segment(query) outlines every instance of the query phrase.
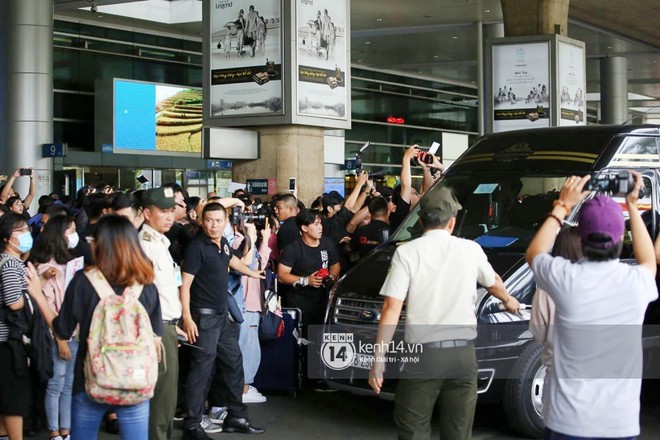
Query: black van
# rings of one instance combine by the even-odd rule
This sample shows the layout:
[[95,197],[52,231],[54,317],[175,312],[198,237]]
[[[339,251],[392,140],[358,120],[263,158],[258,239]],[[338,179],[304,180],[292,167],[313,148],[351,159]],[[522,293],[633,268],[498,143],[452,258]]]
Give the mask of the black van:
[[[501,275],[509,292],[523,304],[531,305],[536,286],[531,272],[524,260],[524,252],[538,228],[545,219],[566,177],[572,175],[596,174],[601,177],[614,176],[624,170],[635,169],[643,174],[646,189],[639,205],[653,238],[657,236],[660,216],[660,126],[625,126],[582,126],[513,131],[482,136],[448,169],[443,178],[444,184],[453,187],[463,208],[459,213],[454,235],[474,240],[482,246],[495,270]],[[536,437],[542,434],[541,400],[545,370],[540,361],[541,350],[528,330],[529,309],[516,316],[501,311],[498,300],[478,288],[475,304],[479,333],[476,343],[479,369],[478,382],[480,400],[500,401],[512,428],[521,434]],[[384,281],[391,258],[398,244],[418,237],[422,233],[417,218],[417,209],[413,208],[409,216],[389,240],[364,258],[331,289],[326,324],[374,341],[382,302],[379,291]],[[363,395],[373,395],[364,374],[374,359],[357,355],[350,367],[340,375],[326,366],[324,372],[331,387]],[[645,324],[660,324],[660,302],[649,305]],[[649,333],[650,327],[645,327],[644,349],[660,346],[660,335]],[[625,239],[621,260],[634,263],[630,239]],[[386,380],[382,398],[392,398],[396,380]],[[566,221],[576,221],[577,208]],[[404,305],[400,324],[406,318]],[[646,350],[646,365],[651,357]],[[403,332],[403,326],[399,324],[397,332]],[[625,209],[624,197],[620,200]]]

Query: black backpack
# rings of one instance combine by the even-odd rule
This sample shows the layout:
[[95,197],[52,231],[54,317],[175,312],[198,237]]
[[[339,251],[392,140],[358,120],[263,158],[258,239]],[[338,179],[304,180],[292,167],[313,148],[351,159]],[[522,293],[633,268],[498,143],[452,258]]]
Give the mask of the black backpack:
[[[4,306],[0,308],[0,318],[7,323],[9,330],[8,345],[12,351],[14,368],[16,375],[22,377],[28,376],[31,368],[41,382],[47,382],[53,375],[53,340],[46,322],[37,307],[31,300],[28,295],[23,293],[24,305],[23,309],[14,311]],[[0,272],[9,258],[5,256],[0,262]]]

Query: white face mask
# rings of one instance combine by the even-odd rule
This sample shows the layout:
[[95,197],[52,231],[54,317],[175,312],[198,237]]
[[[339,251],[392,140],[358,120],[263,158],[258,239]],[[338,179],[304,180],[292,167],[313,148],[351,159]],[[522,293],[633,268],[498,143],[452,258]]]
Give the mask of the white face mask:
[[79,234],[75,233],[66,236],[68,243],[68,248],[70,249],[74,249],[79,243]]

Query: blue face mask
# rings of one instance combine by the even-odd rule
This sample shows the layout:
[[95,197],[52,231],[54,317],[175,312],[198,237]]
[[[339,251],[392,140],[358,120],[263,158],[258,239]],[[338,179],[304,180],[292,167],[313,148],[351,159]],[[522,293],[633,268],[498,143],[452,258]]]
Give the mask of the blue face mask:
[[32,236],[30,232],[24,232],[24,233],[19,236],[18,235],[19,244],[17,248],[21,253],[25,253],[30,251],[32,248],[33,244],[33,240]]

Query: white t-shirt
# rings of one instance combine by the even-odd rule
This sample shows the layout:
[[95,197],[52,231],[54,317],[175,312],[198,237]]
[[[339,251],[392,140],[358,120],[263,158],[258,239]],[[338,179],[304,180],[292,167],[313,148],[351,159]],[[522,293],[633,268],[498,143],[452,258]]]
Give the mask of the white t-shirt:
[[495,273],[485,254],[479,245],[472,241],[451,236],[446,230],[429,230],[421,237],[400,246],[394,254],[388,275],[379,294],[406,301],[405,341],[409,343],[423,343],[457,339],[465,339],[470,340],[476,338],[476,318],[475,313],[476,283],[490,288],[495,282]]
[[545,396],[543,412],[546,426],[556,432],[580,437],[627,437],[640,435],[639,419],[642,364],[642,326],[647,304],[658,297],[655,281],[651,273],[644,267],[627,265],[616,260],[604,262],[591,262],[584,259],[574,263],[560,257],[552,257],[548,254],[539,254],[531,264],[538,286],[549,294],[555,303],[553,368],[549,371],[549,395]]

